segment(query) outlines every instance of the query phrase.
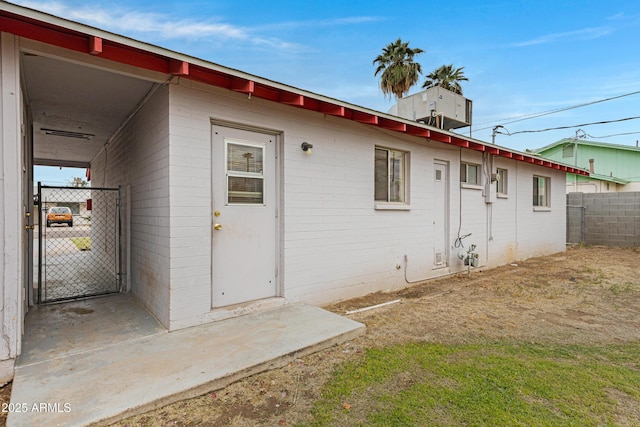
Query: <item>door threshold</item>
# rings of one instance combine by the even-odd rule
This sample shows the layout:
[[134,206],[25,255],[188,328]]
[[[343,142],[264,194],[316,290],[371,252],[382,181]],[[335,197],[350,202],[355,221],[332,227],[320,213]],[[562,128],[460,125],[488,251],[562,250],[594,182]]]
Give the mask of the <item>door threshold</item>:
[[214,307],[207,316],[210,321],[217,321],[263,311],[267,311],[276,308],[284,306],[286,302],[285,298],[281,297],[272,297],[268,298],[241,303],[222,307]]

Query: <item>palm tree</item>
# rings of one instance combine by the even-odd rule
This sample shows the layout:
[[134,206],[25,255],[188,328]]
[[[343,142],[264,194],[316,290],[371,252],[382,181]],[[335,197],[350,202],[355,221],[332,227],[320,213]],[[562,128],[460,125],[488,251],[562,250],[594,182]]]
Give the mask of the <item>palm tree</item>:
[[390,44],[383,49],[383,53],[376,58],[373,62],[374,66],[377,62],[377,67],[374,75],[377,76],[380,72],[380,87],[385,96],[393,94],[399,99],[408,92],[411,87],[418,82],[419,76],[422,72],[420,63],[414,62],[414,56],[424,52],[422,49],[417,48],[413,49],[408,46],[410,42],[404,42],[400,39]]
[[423,84],[423,88],[429,88],[439,86],[458,94],[462,95],[462,88],[460,84],[461,81],[468,81],[468,78],[464,76],[464,67],[454,68],[452,64],[448,65],[443,65],[429,74],[427,75],[425,83]]

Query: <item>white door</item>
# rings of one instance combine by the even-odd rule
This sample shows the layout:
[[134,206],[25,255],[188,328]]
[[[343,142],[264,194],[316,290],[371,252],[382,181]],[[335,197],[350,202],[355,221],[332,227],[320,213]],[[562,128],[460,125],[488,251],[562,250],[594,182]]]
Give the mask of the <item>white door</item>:
[[213,213],[212,222],[212,307],[219,307],[277,296],[277,248],[276,139],[274,135],[214,125],[213,129],[212,168]]
[[434,268],[440,268],[447,267],[448,263],[448,246],[449,224],[449,217],[448,176],[448,163],[441,161],[434,161],[434,179],[433,183],[434,195],[433,215],[434,257]]

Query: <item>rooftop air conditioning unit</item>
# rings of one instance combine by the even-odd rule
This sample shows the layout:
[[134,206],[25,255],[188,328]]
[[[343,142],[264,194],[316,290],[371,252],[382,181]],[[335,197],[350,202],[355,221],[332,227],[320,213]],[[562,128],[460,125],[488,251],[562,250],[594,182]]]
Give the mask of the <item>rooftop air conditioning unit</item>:
[[392,107],[389,112],[402,118],[416,121],[447,130],[470,126],[472,122],[472,101],[458,94],[438,86],[423,91],[400,99],[397,104]]

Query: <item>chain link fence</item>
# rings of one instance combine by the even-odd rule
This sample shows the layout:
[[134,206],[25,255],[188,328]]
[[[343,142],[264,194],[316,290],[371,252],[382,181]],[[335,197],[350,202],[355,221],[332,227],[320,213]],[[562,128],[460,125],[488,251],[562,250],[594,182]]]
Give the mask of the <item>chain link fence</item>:
[[38,263],[37,298],[39,303],[53,302],[112,293],[120,291],[120,240],[119,189],[44,186],[39,184],[36,202],[39,204],[38,231]]

